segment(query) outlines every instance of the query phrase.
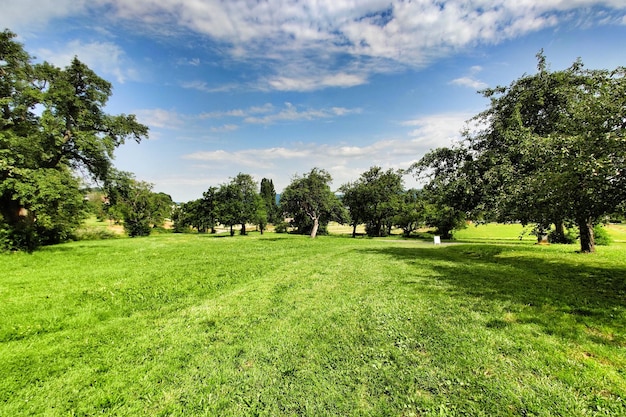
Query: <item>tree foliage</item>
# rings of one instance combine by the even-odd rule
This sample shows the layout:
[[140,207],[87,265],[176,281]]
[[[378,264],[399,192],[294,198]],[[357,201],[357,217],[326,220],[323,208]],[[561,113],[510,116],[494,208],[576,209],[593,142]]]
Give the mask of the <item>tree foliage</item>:
[[309,233],[311,238],[315,238],[320,227],[333,220],[343,223],[347,216],[339,198],[331,191],[329,183],[333,180],[329,173],[322,169],[314,168],[304,176],[296,176],[283,192],[281,196],[280,206],[285,216],[293,218],[293,222],[300,233]]
[[363,173],[357,181],[343,185],[340,190],[343,194],[343,202],[349,209],[354,237],[357,224],[366,224],[366,231],[369,236],[387,236],[393,224],[393,218],[398,212],[402,203],[403,185],[402,174],[390,169],[386,171],[376,166]]
[[182,204],[175,209],[173,214],[174,228],[174,232],[182,232],[190,227],[195,229],[200,233],[205,233],[210,230],[212,234],[215,233],[215,228],[218,223],[218,208],[217,193],[218,189],[215,187],[210,187],[203,195],[202,199],[193,200]]
[[262,178],[260,185],[260,195],[264,203],[266,216],[269,223],[275,224],[283,220],[280,215],[276,198],[277,196],[272,179]]
[[595,250],[593,228],[604,216],[623,210],[626,199],[626,142],[624,136],[626,121],[626,70],[622,67],[612,70],[587,70],[579,60],[564,70],[552,72],[548,69],[545,58],[541,52],[538,56],[538,73],[516,79],[509,86],[484,90],[483,95],[490,99],[490,107],[473,119],[481,128],[474,132],[466,132],[464,141],[459,147],[438,149],[425,156],[414,168],[431,178],[428,188],[444,196],[450,207],[487,220],[535,222],[544,230],[554,223],[560,231],[564,223],[573,222],[579,226],[582,253]]
[[163,224],[166,218],[170,217],[173,204],[171,197],[165,193],[152,193],[152,184],[136,180],[130,172],[113,171],[109,176],[105,185],[108,209],[114,219],[123,221],[124,228],[130,237],[145,236],[150,235],[152,228]]
[[224,225],[229,227],[231,236],[235,234],[233,228],[237,224],[241,225],[240,233],[245,236],[246,232],[246,224],[266,224],[266,219],[267,215],[264,209],[264,204],[257,191],[257,184],[249,174],[240,173],[227,184],[222,185],[216,192],[217,210],[219,222]]
[[6,30],[0,33],[0,246],[12,248],[33,249],[40,245],[59,242],[67,238],[83,218],[84,208],[77,174],[81,173],[97,180],[106,179],[109,173],[114,149],[130,137],[138,141],[147,136],[147,127],[138,123],[133,115],[107,115],[103,110],[111,94],[111,84],[101,78],[76,58],[64,70],[47,63],[33,64],[32,59],[15,40],[15,34]]

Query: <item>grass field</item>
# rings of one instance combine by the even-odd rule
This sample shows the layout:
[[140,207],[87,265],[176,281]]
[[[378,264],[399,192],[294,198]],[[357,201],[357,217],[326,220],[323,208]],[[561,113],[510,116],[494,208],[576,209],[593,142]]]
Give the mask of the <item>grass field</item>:
[[306,237],[274,234],[229,237],[166,234],[148,238],[83,241],[46,248],[33,254],[0,254],[0,416],[42,415],[51,416],[79,415],[322,416],[538,415],[547,416],[626,415],[626,244],[600,247],[595,255],[576,254],[577,246],[537,246],[503,232],[494,245],[475,227],[472,242],[438,246],[415,240],[321,237],[312,241]]

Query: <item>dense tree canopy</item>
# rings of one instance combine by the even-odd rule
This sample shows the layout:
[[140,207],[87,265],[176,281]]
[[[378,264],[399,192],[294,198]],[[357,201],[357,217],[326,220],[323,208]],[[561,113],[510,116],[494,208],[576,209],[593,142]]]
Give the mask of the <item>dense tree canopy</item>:
[[429,188],[443,196],[452,208],[484,219],[535,222],[544,230],[554,223],[561,230],[564,222],[574,222],[580,229],[581,252],[594,252],[593,226],[605,216],[623,208],[626,200],[626,141],[623,134],[626,123],[626,70],[622,67],[612,70],[587,70],[579,60],[565,70],[550,72],[543,53],[539,53],[538,73],[524,76],[507,86],[486,90],[482,93],[492,101],[490,107],[474,119],[481,128],[475,132],[467,132],[464,143],[453,149],[438,149],[425,156],[415,167],[419,172],[431,175]]
[[136,180],[131,173],[112,170],[105,184],[105,189],[107,197],[106,205],[112,218],[123,221],[124,228],[130,237],[143,236],[149,236],[153,227],[163,225],[165,219],[171,216],[173,204],[171,197],[163,193],[153,193],[151,184]]
[[343,222],[345,218],[345,211],[339,199],[331,190],[329,185],[332,179],[329,173],[324,170],[314,168],[304,176],[294,178],[281,194],[280,206],[285,215],[293,218],[297,228],[301,231],[308,230],[311,238],[315,238],[320,226],[332,220]]
[[66,238],[83,217],[82,194],[79,189],[78,173],[99,180],[105,179],[109,173],[114,149],[130,137],[138,141],[147,136],[147,127],[138,123],[132,115],[109,116],[103,110],[111,93],[111,84],[99,77],[75,57],[68,67],[61,69],[47,63],[35,64],[10,31],[0,32],[0,245],[4,247],[34,249],[37,245],[59,242]]
[[265,211],[267,215],[267,220],[271,223],[275,224],[282,221],[279,211],[277,201],[277,196],[272,179],[262,178],[260,185],[260,195],[264,203],[265,207]]
[[246,224],[265,224],[267,215],[264,204],[257,190],[257,184],[249,174],[240,173],[227,184],[223,184],[218,190],[215,195],[218,217],[220,223],[229,227],[231,235],[234,235],[233,227],[238,224],[241,225],[240,234],[246,235]]
[[398,212],[402,203],[403,187],[402,175],[390,169],[386,171],[376,166],[363,173],[357,181],[343,185],[340,190],[343,194],[343,202],[349,209],[354,236],[357,224],[366,224],[366,231],[369,236],[384,236],[388,234],[392,226],[394,217]]

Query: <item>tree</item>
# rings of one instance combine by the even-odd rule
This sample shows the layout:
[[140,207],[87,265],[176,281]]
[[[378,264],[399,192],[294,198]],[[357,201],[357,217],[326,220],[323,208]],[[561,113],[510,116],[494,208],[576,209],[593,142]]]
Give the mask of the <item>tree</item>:
[[396,214],[393,219],[394,226],[401,228],[405,237],[409,237],[411,233],[419,228],[425,222],[426,210],[426,203],[422,190],[410,189],[402,194],[402,197]]
[[293,217],[301,232],[305,227],[308,229],[306,220],[310,221],[310,237],[315,238],[321,225],[327,223],[331,220],[343,222],[345,218],[345,214],[341,203],[337,196],[331,191],[329,184],[333,179],[328,172],[322,169],[313,168],[309,173],[301,177],[296,176],[283,192],[281,196],[281,208],[285,215]]
[[347,207],[350,217],[349,222],[353,229],[352,232],[352,238],[356,237],[356,230],[359,224],[364,224],[367,220],[367,191],[362,183],[357,181],[358,182],[353,182],[342,185],[339,190],[342,194],[341,200],[345,207]]
[[262,199],[265,206],[265,211],[267,214],[267,220],[270,223],[275,224],[281,221],[276,198],[276,194],[273,182],[271,179],[263,178],[260,184],[260,195]]
[[116,171],[111,174],[105,185],[109,208],[112,212],[117,213],[122,217],[124,228],[130,237],[148,236],[154,226],[162,225],[166,218],[171,215],[173,204],[171,197],[165,193],[152,193],[152,185],[142,181],[137,181],[131,173]]
[[70,236],[71,232],[81,221],[85,212],[77,172],[97,180],[105,180],[110,170],[114,149],[130,137],[138,141],[147,136],[148,128],[138,123],[132,115],[109,116],[103,110],[111,94],[111,84],[97,76],[94,72],[76,58],[63,70],[47,63],[31,64],[31,58],[23,49],[22,45],[14,41],[15,34],[7,30],[0,33],[0,234],[3,247],[33,249],[40,245],[60,242]]
[[372,167],[360,176],[356,182],[346,184],[339,189],[343,192],[343,201],[349,208],[353,231],[355,237],[356,225],[366,223],[366,231],[369,236],[386,236],[390,231],[394,217],[401,203],[401,198],[403,191],[403,183],[401,174],[390,169],[385,172],[379,167]]
[[250,175],[240,173],[227,184],[222,185],[217,192],[215,196],[217,203],[217,209],[219,221],[230,228],[230,235],[234,235],[233,227],[237,224],[241,225],[241,234],[246,235],[246,224],[251,223],[257,224],[261,223],[259,217],[261,212],[260,207],[262,200],[256,190],[257,186]]
[[[475,132],[468,132],[458,153],[464,156],[453,163],[455,174],[445,173],[435,182],[447,185],[464,188],[469,198],[464,199],[475,215],[480,211],[487,218],[501,220],[517,220],[524,223],[535,222],[544,230],[554,223],[559,231],[568,220],[578,225],[580,232],[581,253],[595,251],[593,226],[605,216],[623,209],[626,198],[626,147],[624,143],[624,128],[626,124],[626,69],[622,67],[612,70],[586,70],[579,60],[564,70],[551,72],[542,53],[538,53],[538,72],[533,75],[526,75],[507,86],[483,91],[483,95],[491,100],[490,108],[473,118],[483,128]],[[436,156],[429,155],[433,166],[440,162]],[[444,155],[444,150],[437,150],[435,154]],[[421,162],[421,168],[428,167],[428,163]]]
[[210,187],[203,195],[202,199],[193,200],[182,204],[174,211],[174,228],[176,232],[181,232],[190,227],[194,228],[200,233],[205,233],[210,230],[215,234],[215,227],[218,221],[217,202],[216,192],[219,190],[215,187]]

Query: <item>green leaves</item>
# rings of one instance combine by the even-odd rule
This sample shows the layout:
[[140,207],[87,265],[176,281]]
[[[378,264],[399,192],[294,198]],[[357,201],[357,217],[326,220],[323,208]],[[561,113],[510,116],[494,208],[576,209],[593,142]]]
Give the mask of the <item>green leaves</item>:
[[[111,94],[111,84],[99,76],[76,58],[64,70],[48,63],[32,64],[31,58],[15,40],[15,34],[6,30],[0,33],[0,151],[0,216],[4,219],[0,227],[5,235],[12,236],[12,247],[32,249],[40,244],[53,243],[67,238],[75,224],[82,218],[76,202],[82,198],[74,171],[79,170],[97,180],[105,180],[111,169],[114,149],[130,137],[138,141],[147,136],[148,128],[138,123],[133,115],[112,116],[105,113],[104,108]],[[16,214],[24,210],[31,214],[27,217]]]
[[[624,67],[613,70],[585,70],[580,60],[561,71],[550,72],[542,52],[538,56],[539,73],[526,75],[507,86],[483,91],[483,95],[491,100],[491,107],[472,119],[484,128],[476,132],[467,132],[464,143],[459,148],[434,150],[413,167],[419,174],[432,174],[426,188],[445,197],[453,208],[470,212],[473,218],[503,221],[537,222],[544,228],[569,220],[578,223],[579,228],[592,230],[590,225],[623,206],[626,199],[626,147],[624,143],[624,128],[626,124],[626,83]],[[582,251],[593,251],[592,235],[590,240],[581,239]]]

